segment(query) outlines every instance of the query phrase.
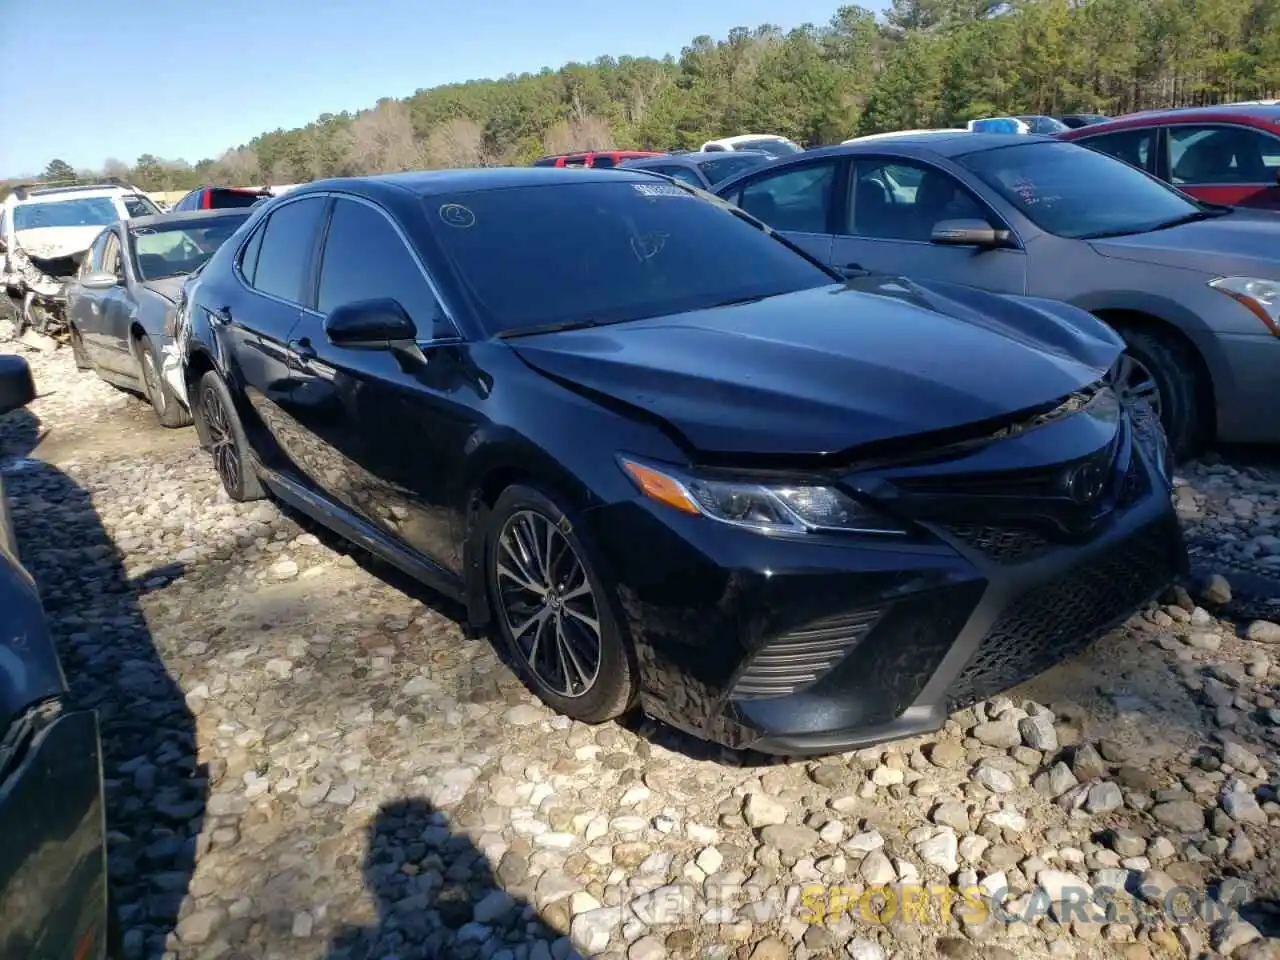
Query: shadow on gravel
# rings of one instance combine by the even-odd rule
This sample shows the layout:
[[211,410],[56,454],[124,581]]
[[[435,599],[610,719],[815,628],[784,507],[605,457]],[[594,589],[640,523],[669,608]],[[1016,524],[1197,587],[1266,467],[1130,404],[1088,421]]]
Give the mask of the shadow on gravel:
[[128,581],[120,555],[103,526],[89,495],[75,480],[52,465],[28,458],[40,436],[38,419],[25,409],[0,418],[0,459],[22,559],[36,581],[73,699],[98,711],[102,743],[111,890],[124,936],[125,960],[147,960],[165,955],[192,877],[207,795],[207,772],[198,764],[195,725],[182,692],[156,651],[138,596],[172,579],[176,570],[171,566]]
[[[378,923],[339,930],[331,944],[326,960],[375,960],[386,957],[447,957],[453,960],[495,956],[504,947],[513,952],[518,944],[528,944],[526,956],[552,958],[551,944],[561,936],[538,916],[535,908],[514,891],[503,890],[485,855],[467,837],[450,831],[447,817],[426,799],[410,798],[383,805],[368,828],[363,873],[369,895],[377,902]],[[565,960],[581,956],[563,943],[555,955]]]

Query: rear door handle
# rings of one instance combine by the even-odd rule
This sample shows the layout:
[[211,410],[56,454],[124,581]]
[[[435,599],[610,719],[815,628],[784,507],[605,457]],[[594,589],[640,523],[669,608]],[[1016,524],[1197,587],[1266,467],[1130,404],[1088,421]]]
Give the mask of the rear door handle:
[[317,357],[317,352],[308,337],[301,338],[289,341],[288,346],[289,353],[294,357],[301,362],[309,362]]
[[865,276],[868,272],[861,264],[854,262],[844,264],[844,265],[838,268],[843,275],[850,278]]

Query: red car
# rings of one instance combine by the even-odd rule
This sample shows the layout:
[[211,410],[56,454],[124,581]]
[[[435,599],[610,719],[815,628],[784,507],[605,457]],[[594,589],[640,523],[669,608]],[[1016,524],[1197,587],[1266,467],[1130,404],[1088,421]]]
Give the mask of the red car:
[[1077,142],[1128,162],[1172,184],[1193,197],[1207,202],[1237,206],[1280,209],[1280,103],[1240,103],[1211,107],[1185,108],[1137,113],[1059,133],[1057,138]]
[[206,186],[195,189],[179,200],[171,209],[175,212],[197,210],[247,208],[253,206],[258,200],[272,196],[271,192],[264,188],[247,188]]
[[591,167],[598,168],[615,167],[625,160],[639,159],[664,155],[659,151],[617,150],[615,151],[590,151],[570,154],[545,156],[535,161],[534,166],[575,167]]

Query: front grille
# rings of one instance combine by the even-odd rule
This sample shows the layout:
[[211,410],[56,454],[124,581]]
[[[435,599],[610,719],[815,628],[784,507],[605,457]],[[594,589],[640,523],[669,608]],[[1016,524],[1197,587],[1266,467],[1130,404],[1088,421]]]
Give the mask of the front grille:
[[981,553],[986,557],[1000,564],[1012,564],[1026,562],[1046,552],[1051,546],[1050,542],[1040,534],[1030,529],[972,524],[949,524],[944,527],[950,534]]
[[1125,542],[1057,578],[1018,597],[1001,614],[948,691],[949,710],[959,709],[1017,685],[1075,654],[1166,586],[1176,575],[1180,548],[1176,524],[1164,519],[1139,531]]
[[866,635],[883,612],[879,609],[864,609],[815,620],[771,639],[754,655],[733,686],[729,697],[739,700],[787,696],[818,680],[850,652]]

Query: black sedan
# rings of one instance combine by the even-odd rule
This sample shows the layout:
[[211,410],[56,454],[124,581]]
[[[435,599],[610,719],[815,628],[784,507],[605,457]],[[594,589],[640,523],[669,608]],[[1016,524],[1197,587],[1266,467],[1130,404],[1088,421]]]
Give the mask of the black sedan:
[[206,261],[220,245],[242,225],[251,211],[241,209],[168,213],[120,221],[104,229],[85,256],[77,276],[67,286],[71,344],[78,369],[92,369],[107,382],[145,395],[163,426],[180,427],[192,423],[184,397],[174,391],[161,374],[170,340],[165,330],[185,277]]
[[[6,959],[69,958],[97,960],[117,945],[118,930],[109,922],[104,805],[97,714],[72,705],[36,585],[20,560],[0,480],[0,838],[0,956]],[[34,387],[25,361],[15,355],[0,355],[0,416],[16,410],[34,398]]]
[[764,165],[775,159],[774,155],[758,151],[712,151],[664,155],[624,161],[619,165],[618,169],[641,169],[671,177],[699,188],[709,190],[715,185],[735,176]]
[[589,723],[617,716],[633,705],[702,738],[784,754],[819,753],[935,729],[951,708],[1006,688],[1078,648],[1162,590],[1185,564],[1162,431],[1141,402],[1122,400],[1112,384],[1123,342],[1103,324],[1077,308],[941,283],[842,279],[739,210],[696,190],[641,172],[529,168],[437,172],[315,182],[269,202],[211,259],[192,295],[186,379],[200,435],[230,496],[241,501],[271,493],[465,604],[472,627],[494,623],[528,685],[554,709]]

